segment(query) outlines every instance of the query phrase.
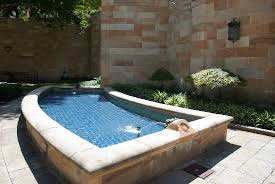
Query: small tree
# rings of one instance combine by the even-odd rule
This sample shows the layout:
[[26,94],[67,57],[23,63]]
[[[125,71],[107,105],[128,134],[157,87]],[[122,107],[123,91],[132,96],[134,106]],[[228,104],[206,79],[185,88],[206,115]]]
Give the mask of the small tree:
[[230,73],[219,68],[214,68],[210,69],[206,69],[191,75],[186,78],[186,81],[190,83],[197,89],[198,89],[205,86],[210,88],[211,89],[218,89],[219,95],[219,97],[222,97],[221,88],[224,87],[235,87],[241,85],[242,83],[241,79],[237,76]]
[[150,78],[151,81],[158,82],[160,83],[162,88],[163,88],[165,83],[169,81],[173,81],[174,79],[174,77],[170,72],[163,68],[159,68],[161,69],[156,70],[152,75]]
[[89,24],[89,20],[90,16],[99,11],[101,4],[101,0],[0,0],[0,16],[11,17],[15,17],[20,18],[26,21],[31,20],[36,20],[47,23],[52,26],[72,24],[76,25],[81,31],[85,30]]

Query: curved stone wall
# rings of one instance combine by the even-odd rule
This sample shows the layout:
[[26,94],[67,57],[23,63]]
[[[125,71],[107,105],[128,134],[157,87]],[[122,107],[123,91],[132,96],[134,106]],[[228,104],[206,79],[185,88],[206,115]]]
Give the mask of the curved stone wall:
[[179,123],[180,126],[184,127],[183,131],[175,131],[171,129],[167,129],[153,134],[104,148],[100,148],[84,140],[63,127],[58,123],[53,120],[42,111],[38,104],[39,98],[43,98],[43,95],[51,91],[52,87],[42,87],[28,94],[22,101],[22,111],[26,121],[27,129],[33,140],[47,161],[58,170],[60,174],[72,183],[88,184],[117,183],[135,183],[145,181],[159,175],[202,152],[206,149],[220,142],[225,141],[228,123],[234,119],[231,117],[186,109],[160,104],[136,98],[114,91],[110,88],[100,89],[105,91],[106,95],[110,95],[111,97],[139,104],[147,107],[169,112],[189,114],[189,115],[201,117],[200,119],[183,124]]

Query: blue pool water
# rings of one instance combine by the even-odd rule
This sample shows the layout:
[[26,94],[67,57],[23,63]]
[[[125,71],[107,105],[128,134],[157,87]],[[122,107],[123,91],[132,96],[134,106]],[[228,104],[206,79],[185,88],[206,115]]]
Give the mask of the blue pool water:
[[[66,92],[54,92],[40,99],[39,103],[41,108],[53,119],[69,130],[86,140],[100,147],[105,147],[116,144],[139,137],[163,130],[165,127],[156,120],[150,119],[132,112],[128,110],[125,104],[123,105],[111,100],[112,104],[104,95],[96,94],[73,94],[73,92]],[[160,121],[160,119],[164,120],[168,117],[160,115],[156,115]],[[140,130],[136,128],[140,126]]]

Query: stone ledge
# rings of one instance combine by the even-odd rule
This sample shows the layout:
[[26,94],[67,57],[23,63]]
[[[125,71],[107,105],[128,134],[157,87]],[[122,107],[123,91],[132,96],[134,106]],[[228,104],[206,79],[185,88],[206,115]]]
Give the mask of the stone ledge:
[[166,111],[178,113],[187,115],[191,115],[196,117],[200,117],[201,119],[189,122],[189,125],[195,130],[199,132],[200,131],[204,129],[206,129],[210,127],[222,124],[225,122],[229,122],[233,121],[233,117],[217,114],[210,113],[202,111],[195,110],[184,108],[177,107],[163,104],[146,100],[127,95],[113,90],[112,88],[105,88],[105,91],[110,95],[114,97],[126,100],[130,102],[131,102],[156,109],[158,109],[162,111]]
[[211,113],[201,111],[193,110],[185,108],[175,107],[176,106],[167,105],[159,103],[146,100],[131,96],[127,95],[117,91],[115,91],[111,88],[105,88],[105,91],[109,94],[114,97],[120,98],[125,100],[139,104],[141,104],[148,107],[152,107],[157,109],[161,109],[178,113],[186,114],[195,116],[200,117],[205,117],[213,114]]
[[254,127],[247,126],[231,123],[229,124],[229,128],[234,129],[241,130],[254,133],[265,135],[273,137],[275,137],[275,131],[263,129]]

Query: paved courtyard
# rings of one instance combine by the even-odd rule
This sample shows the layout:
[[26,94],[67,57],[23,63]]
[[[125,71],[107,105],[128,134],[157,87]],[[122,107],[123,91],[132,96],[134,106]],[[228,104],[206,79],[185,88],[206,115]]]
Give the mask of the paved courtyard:
[[[275,184],[275,138],[270,137],[237,130],[228,130],[228,137],[226,143],[219,145],[191,161],[191,162],[174,170],[155,180],[150,184],[181,184],[185,183],[200,184],[268,184]],[[182,170],[182,169],[195,162],[201,165],[214,170],[214,173],[205,179],[198,178]]]
[[[275,138],[241,131],[228,130],[228,139],[226,143],[219,145],[191,161],[185,165],[178,168],[154,180],[149,184],[186,184],[184,183],[201,184],[207,183],[212,184],[221,184],[225,183],[232,184],[250,184],[254,183],[275,184]],[[52,184],[59,183],[57,179],[50,171],[32,145],[28,136],[25,132],[24,124],[20,115],[20,99],[11,103],[0,106],[0,184]],[[185,167],[194,162],[212,169],[215,172],[205,179],[198,178],[183,171]]]
[[43,162],[39,154],[33,147],[30,143],[30,139],[26,133],[24,125],[20,116],[20,101],[14,101],[8,104],[0,106],[0,171],[0,184],[33,184],[37,183],[42,184],[54,184],[58,183],[57,180],[49,171],[46,164]]

